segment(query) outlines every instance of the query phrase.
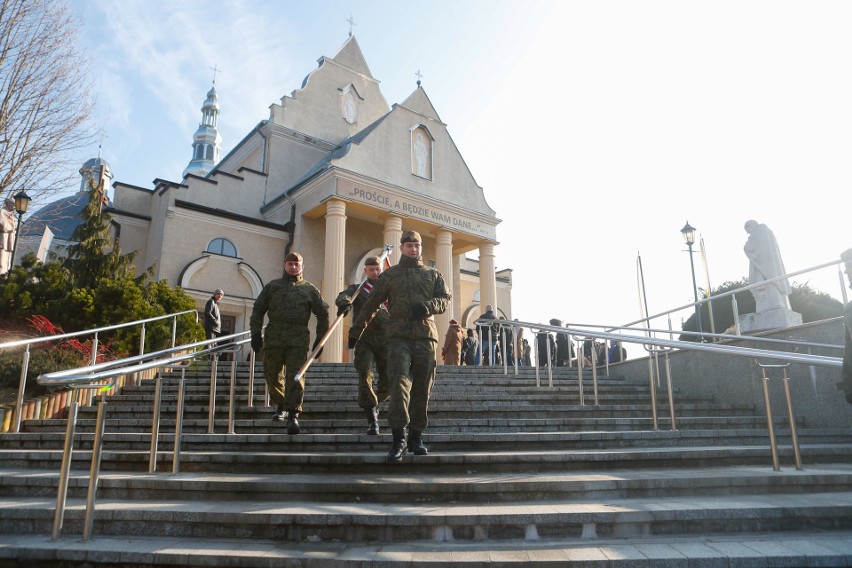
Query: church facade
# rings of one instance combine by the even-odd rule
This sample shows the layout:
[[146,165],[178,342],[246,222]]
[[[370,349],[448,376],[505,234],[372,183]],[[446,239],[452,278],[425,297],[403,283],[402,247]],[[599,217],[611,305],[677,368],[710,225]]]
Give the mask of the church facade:
[[[220,306],[227,332],[245,331],[254,301],[265,283],[282,275],[284,258],[288,252],[300,252],[305,258],[305,278],[317,285],[331,307],[338,293],[350,283],[361,281],[364,258],[380,253],[385,243],[394,245],[391,262],[399,260],[399,240],[404,230],[415,229],[424,237],[423,258],[443,273],[454,297],[447,313],[436,317],[438,329],[443,333],[452,318],[469,328],[483,306],[491,303],[502,316],[511,318],[511,270],[495,271],[498,220],[420,83],[404,102],[388,105],[353,35],[332,58],[322,57],[317,68],[306,77],[301,87],[271,106],[269,118],[262,121],[211,169],[199,160],[218,153],[216,126],[219,104],[212,89],[202,109],[204,136],[194,138],[193,159],[180,182],[155,179],[153,190],[116,182],[112,213],[123,251],[137,250],[138,270],[154,266],[154,277],[184,288],[202,307],[216,287],[226,290]],[[323,361],[346,361],[346,323],[335,331],[324,348]],[[479,262],[467,258],[466,253],[478,251]]]

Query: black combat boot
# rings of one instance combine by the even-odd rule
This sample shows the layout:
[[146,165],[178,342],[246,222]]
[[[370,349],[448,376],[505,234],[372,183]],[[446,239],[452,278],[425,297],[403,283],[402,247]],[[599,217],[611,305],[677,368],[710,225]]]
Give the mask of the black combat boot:
[[407,446],[410,448],[413,454],[420,456],[428,454],[428,448],[422,443],[422,433],[412,428],[409,428],[409,433]]
[[379,435],[378,414],[378,408],[373,407],[371,408],[365,408],[365,412],[367,416],[368,424],[367,435]]
[[387,457],[387,462],[397,463],[401,461],[406,452],[407,447],[405,437],[405,431],[402,429],[392,429],[393,441],[393,445]]
[[294,410],[288,411],[287,432],[290,435],[295,435],[300,433],[300,426],[298,422],[299,413]]

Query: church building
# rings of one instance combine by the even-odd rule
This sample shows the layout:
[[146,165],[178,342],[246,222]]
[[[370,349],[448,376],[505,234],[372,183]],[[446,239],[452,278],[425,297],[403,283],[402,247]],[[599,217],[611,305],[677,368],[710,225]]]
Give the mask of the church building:
[[[220,305],[225,333],[246,330],[253,303],[265,283],[282,276],[284,259],[290,251],[304,255],[304,277],[319,287],[334,318],[334,299],[349,283],[361,281],[364,258],[380,253],[385,243],[393,244],[392,264],[399,259],[399,239],[405,230],[417,230],[423,237],[423,260],[443,273],[453,296],[448,312],[435,318],[442,335],[452,319],[469,328],[485,305],[492,304],[498,314],[511,319],[511,269],[495,270],[498,219],[420,83],[404,101],[389,106],[369,68],[354,36],[350,36],[334,57],[321,57],[317,68],[306,77],[301,87],[271,106],[269,118],[258,123],[229,153],[219,160],[219,104],[215,88],[209,92],[202,108],[202,122],[193,139],[193,155],[181,182],[156,179],[152,190],[115,181],[114,203],[110,211],[119,231],[122,251],[137,250],[138,271],[154,266],[154,277],[182,287],[198,301],[199,310],[217,287],[226,290]],[[349,319],[333,333],[323,352],[323,362],[347,361],[346,336]],[[466,258],[468,252],[478,253],[479,261]]]

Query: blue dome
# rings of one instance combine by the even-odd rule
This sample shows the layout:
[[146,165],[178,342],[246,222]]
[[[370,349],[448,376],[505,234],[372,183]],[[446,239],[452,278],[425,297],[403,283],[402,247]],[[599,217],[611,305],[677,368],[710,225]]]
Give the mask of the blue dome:
[[24,218],[21,230],[22,235],[43,235],[45,225],[54,233],[55,238],[70,241],[73,233],[77,226],[81,224],[83,220],[80,214],[88,203],[89,197],[87,193],[78,192],[71,196],[59,199],[48,204],[30,216]]

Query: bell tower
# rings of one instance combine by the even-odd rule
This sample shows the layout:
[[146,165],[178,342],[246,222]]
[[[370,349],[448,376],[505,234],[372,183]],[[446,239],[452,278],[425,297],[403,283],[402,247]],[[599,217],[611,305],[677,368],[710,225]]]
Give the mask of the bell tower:
[[215,78],[201,109],[202,113],[202,120],[193,138],[193,152],[191,161],[183,172],[184,178],[189,174],[205,177],[212,170],[219,159],[221,140],[221,135],[218,131],[217,126],[219,110],[218,96],[215,89]]

